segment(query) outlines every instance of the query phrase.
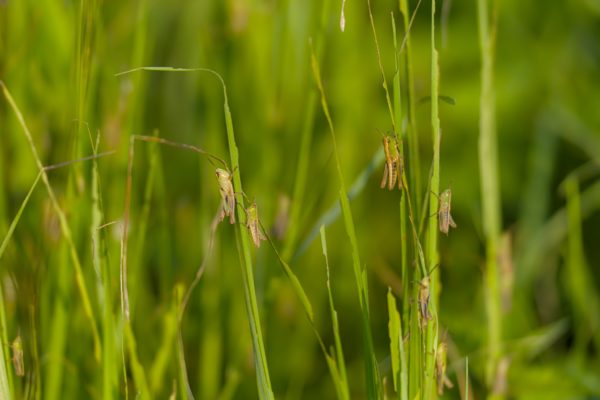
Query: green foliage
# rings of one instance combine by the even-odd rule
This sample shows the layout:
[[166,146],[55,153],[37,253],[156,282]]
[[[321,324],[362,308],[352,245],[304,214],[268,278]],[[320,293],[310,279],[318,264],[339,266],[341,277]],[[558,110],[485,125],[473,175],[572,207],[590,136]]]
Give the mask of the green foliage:
[[[71,399],[89,398],[290,399],[585,398],[600,396],[600,257],[598,226],[600,222],[600,121],[597,98],[600,91],[600,11],[593,1],[563,2],[479,0],[472,4],[454,1],[247,1],[22,1],[0,1],[0,87],[0,398]],[[235,225],[223,213],[216,168],[227,172],[234,202]],[[443,192],[450,187],[454,229],[440,235],[438,218]],[[438,395],[436,368],[439,347],[448,350],[446,373],[453,386]],[[385,164],[399,175],[391,190],[379,188]],[[382,148],[382,136],[393,144],[391,161]],[[24,377],[17,369],[22,342]]]

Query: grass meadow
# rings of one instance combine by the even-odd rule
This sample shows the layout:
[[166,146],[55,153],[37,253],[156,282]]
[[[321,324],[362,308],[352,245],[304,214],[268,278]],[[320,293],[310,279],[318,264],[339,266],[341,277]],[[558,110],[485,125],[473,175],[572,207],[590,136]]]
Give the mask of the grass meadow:
[[0,399],[402,399],[600,399],[600,26],[599,1],[435,0],[347,0],[59,1],[2,0],[0,12]]

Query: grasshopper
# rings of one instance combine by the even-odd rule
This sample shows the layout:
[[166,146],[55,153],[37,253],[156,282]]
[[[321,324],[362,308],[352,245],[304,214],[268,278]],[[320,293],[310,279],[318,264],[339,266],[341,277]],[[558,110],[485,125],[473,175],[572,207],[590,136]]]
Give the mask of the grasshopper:
[[436,356],[436,362],[435,369],[437,380],[437,387],[438,395],[443,396],[444,387],[450,388],[454,387],[452,383],[446,375],[447,359],[447,344],[442,340],[438,345]]
[[419,314],[422,328],[426,326],[428,321],[432,319],[432,317],[429,311],[430,289],[430,280],[429,276],[426,276],[418,283],[420,286],[418,297],[419,310]]
[[235,223],[235,206],[236,202],[234,189],[232,184],[233,174],[221,168],[217,168],[215,171],[219,186],[219,190],[221,197],[221,205],[220,220],[222,221],[225,216],[229,216],[230,225]]
[[447,235],[449,231],[449,227],[456,228],[457,226],[451,215],[451,199],[452,193],[450,188],[444,191],[439,197],[438,222],[439,220],[439,230]]
[[401,191],[403,185],[402,182],[402,175],[404,166],[403,163],[403,159],[400,152],[400,146],[397,138],[386,134],[383,138],[383,146],[386,160],[385,161],[384,172],[380,187],[385,188],[387,182],[388,190],[393,190],[398,181],[398,187]]
[[429,306],[430,296],[430,277],[432,272],[440,265],[438,264],[429,271],[428,275],[424,276],[418,283],[420,287],[418,295],[419,313],[419,317],[421,324],[422,329],[427,325],[428,321],[433,318],[430,312]]
[[21,377],[25,375],[24,363],[23,358],[23,344],[20,335],[18,335],[14,340],[10,346],[13,352],[13,356],[12,359],[15,372],[17,376]]
[[260,243],[262,240],[266,240],[266,236],[262,232],[258,215],[257,205],[254,200],[246,209],[246,218],[247,216],[246,226],[249,230],[254,244],[257,248],[260,247]]

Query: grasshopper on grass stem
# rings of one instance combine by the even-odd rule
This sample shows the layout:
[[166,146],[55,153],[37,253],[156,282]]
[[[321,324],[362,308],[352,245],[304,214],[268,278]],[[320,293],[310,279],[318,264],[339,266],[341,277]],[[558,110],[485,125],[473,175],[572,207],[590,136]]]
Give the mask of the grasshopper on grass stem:
[[389,135],[384,135],[383,140],[383,144],[385,156],[384,174],[380,186],[381,188],[385,188],[387,183],[388,190],[393,190],[398,181],[398,189],[402,190],[402,177],[404,165],[400,150],[400,145],[397,137]]
[[420,287],[418,296],[419,314],[421,324],[422,329],[427,325],[428,321],[432,319],[429,309],[430,291],[430,280],[429,276],[426,276],[418,283]]
[[236,202],[234,189],[232,179],[233,181],[233,174],[226,170],[219,168],[215,171],[219,186],[219,190],[221,197],[221,205],[220,220],[222,221],[225,216],[229,216],[230,225],[235,223],[235,206]]
[[442,340],[438,345],[436,356],[436,362],[435,369],[437,380],[437,387],[438,395],[442,396],[444,391],[444,387],[451,388],[454,386],[446,374],[447,360],[447,344]]
[[438,223],[440,232],[444,233],[448,235],[450,227],[457,228],[457,226],[451,215],[451,202],[452,192],[450,188],[444,190],[440,196],[432,192],[431,193],[438,197],[439,204],[438,209]]
[[267,239],[261,229],[261,228],[256,201],[253,201],[246,209],[246,226],[250,232],[253,242],[256,247],[260,247],[260,242]]
[[241,192],[242,196],[247,200],[250,205],[246,208],[242,207],[242,208],[245,213],[246,217],[246,221],[245,226],[249,231],[253,242],[256,248],[260,248],[260,242],[268,239],[263,232],[261,223],[259,217],[257,204],[255,199],[251,201],[245,193]]
[[24,356],[23,343],[20,334],[17,334],[16,338],[9,344],[7,344],[3,341],[4,346],[9,347],[12,351],[13,355],[11,359],[12,360],[14,369],[17,376],[22,377],[25,375],[24,360]]
[[[217,177],[221,199],[221,205],[220,218],[221,222],[227,215],[229,218],[230,224],[235,224],[235,209],[236,201],[234,188],[232,183],[233,175],[234,174],[218,167],[215,172]],[[260,242],[267,239],[261,229],[256,201],[252,201],[248,207],[244,209],[246,216],[246,226],[250,232],[254,244],[257,248],[260,247]],[[247,198],[247,197],[243,192],[242,194]]]
[[418,296],[419,313],[419,317],[421,324],[422,329],[427,325],[428,321],[433,318],[430,312],[429,306],[430,294],[430,279],[431,273],[440,265],[438,264],[431,269],[428,274],[421,279],[422,280],[416,283],[420,286]]

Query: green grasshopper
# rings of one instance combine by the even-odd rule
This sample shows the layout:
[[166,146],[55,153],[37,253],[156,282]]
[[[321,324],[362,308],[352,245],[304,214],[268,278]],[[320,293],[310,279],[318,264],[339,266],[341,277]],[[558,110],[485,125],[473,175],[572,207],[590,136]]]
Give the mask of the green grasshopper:
[[225,216],[229,216],[230,225],[235,223],[235,205],[236,203],[235,194],[232,181],[233,177],[233,174],[226,170],[220,168],[216,168],[216,176],[218,181],[221,198],[221,205],[220,220],[222,221]]
[[450,388],[454,387],[452,383],[446,375],[447,359],[447,345],[443,340],[438,345],[436,356],[436,362],[435,369],[437,380],[437,387],[438,395],[441,396],[443,395],[444,387]]
[[388,190],[393,190],[397,181],[400,191],[402,188],[402,175],[404,166],[403,163],[403,159],[400,152],[400,146],[397,138],[386,134],[383,138],[383,144],[385,156],[384,174],[380,186],[381,188],[385,188],[387,183]]
[[260,246],[260,242],[267,239],[261,229],[258,213],[256,201],[253,201],[246,209],[246,226],[250,232],[254,244],[258,249]]
[[456,228],[457,226],[451,215],[451,201],[452,193],[450,188],[444,191],[439,197],[438,222],[439,220],[439,230],[447,235],[449,231],[449,227]]

